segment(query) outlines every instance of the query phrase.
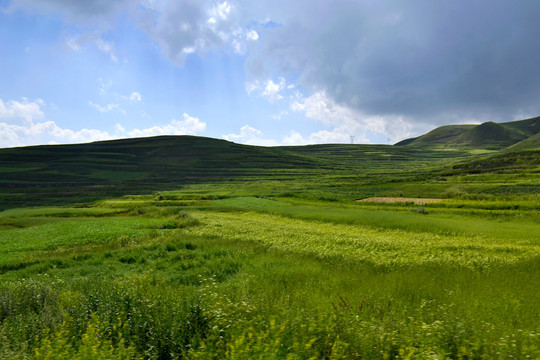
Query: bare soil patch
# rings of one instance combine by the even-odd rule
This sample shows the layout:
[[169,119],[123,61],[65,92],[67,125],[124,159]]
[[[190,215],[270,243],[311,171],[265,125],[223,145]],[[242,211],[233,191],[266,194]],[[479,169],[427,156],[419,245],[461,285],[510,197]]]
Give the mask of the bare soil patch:
[[418,198],[391,197],[371,197],[365,199],[357,200],[357,202],[363,202],[386,203],[409,203],[411,202],[418,205],[422,205],[430,203],[434,203],[442,201],[443,199]]

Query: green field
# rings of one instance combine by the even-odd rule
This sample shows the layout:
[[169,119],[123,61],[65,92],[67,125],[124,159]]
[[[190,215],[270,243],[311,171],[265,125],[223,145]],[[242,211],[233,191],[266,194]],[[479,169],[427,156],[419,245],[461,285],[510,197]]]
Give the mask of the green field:
[[[540,359],[540,167],[538,151],[500,152],[479,149],[449,150],[441,147],[325,145],[281,148],[246,147],[214,139],[168,138],[63,146],[0,150],[1,189],[0,236],[0,359],[529,359]],[[401,198],[436,198],[442,201],[428,204],[361,202],[356,200],[379,196]],[[172,144],[185,146],[176,157],[165,151]]]

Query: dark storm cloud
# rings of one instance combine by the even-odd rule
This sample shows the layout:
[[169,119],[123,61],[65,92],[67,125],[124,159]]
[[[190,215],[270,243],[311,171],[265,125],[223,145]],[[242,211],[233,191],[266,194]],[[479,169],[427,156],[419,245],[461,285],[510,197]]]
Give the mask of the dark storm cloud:
[[[286,16],[276,14],[281,26],[261,33],[260,47],[249,59],[248,68],[254,73],[280,71],[300,74],[300,82],[304,85],[324,89],[337,101],[370,114],[397,114],[420,120],[446,121],[459,118],[483,120],[489,118],[506,119],[523,114],[540,114],[540,20],[540,1],[460,1],[338,1],[314,1],[296,2]],[[279,5],[284,9],[288,6],[284,3]]]
[[200,53],[227,48],[244,31],[255,29],[260,37],[246,46],[247,68],[250,77],[264,80],[284,75],[301,85],[306,92],[325,91],[326,95],[339,103],[369,116],[401,116],[411,121],[433,123],[493,120],[510,120],[516,117],[540,115],[540,0],[507,1],[503,0],[415,0],[411,1],[393,0],[382,1],[362,0],[282,0],[264,1],[238,0],[222,1],[168,0],[73,1],[67,0],[13,0],[11,7],[59,11],[75,22],[102,17],[110,20],[120,11],[131,13],[140,27],[162,47],[170,60],[182,66],[185,57],[194,52]]
[[67,19],[73,22],[82,23],[94,23],[95,25],[110,21],[112,16],[119,12],[124,10],[136,4],[136,0],[45,0],[13,0],[7,9],[7,11],[25,10],[30,11],[52,11],[61,13],[66,15]]

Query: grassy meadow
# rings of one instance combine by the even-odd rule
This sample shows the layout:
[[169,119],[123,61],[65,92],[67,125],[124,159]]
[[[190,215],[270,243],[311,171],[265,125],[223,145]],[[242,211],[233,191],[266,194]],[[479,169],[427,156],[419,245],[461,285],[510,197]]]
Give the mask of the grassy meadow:
[[[221,152],[207,178],[200,177],[205,164],[185,170],[192,178],[180,178],[180,165],[155,175],[149,154],[138,168],[127,153],[115,160],[136,176],[104,171],[111,159],[102,154],[116,149],[91,145],[84,153],[66,146],[72,162],[96,147],[102,159],[97,169],[88,168],[88,176],[99,180],[95,195],[90,194],[92,181],[77,169],[62,180],[56,175],[65,170],[66,162],[54,161],[49,166],[33,164],[35,173],[25,173],[12,166],[2,181],[4,199],[0,216],[0,359],[479,359],[540,359],[540,189],[538,153],[527,153],[525,160],[491,157],[490,152],[434,150],[369,146],[358,148],[337,145],[257,150],[234,145],[232,150],[266,159],[262,167],[253,157],[238,169],[228,168],[229,154]],[[427,204],[362,202],[356,200],[379,196],[399,198],[436,198],[442,201]],[[53,182],[70,184],[65,193],[56,193]],[[177,181],[152,183],[152,179],[169,176]],[[222,149],[232,145],[217,141],[213,146]],[[293,152],[292,163],[279,165]],[[39,147],[34,150],[45,153],[56,149]],[[125,147],[135,146],[134,141],[125,141]],[[157,157],[167,158],[157,147]]]

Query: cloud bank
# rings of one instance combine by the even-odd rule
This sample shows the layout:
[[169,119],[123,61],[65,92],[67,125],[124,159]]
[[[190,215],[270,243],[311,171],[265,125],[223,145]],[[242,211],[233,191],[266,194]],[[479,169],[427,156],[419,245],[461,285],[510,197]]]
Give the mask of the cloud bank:
[[114,133],[100,130],[83,128],[79,130],[74,130],[60,127],[53,121],[47,120],[43,109],[48,106],[42,99],[31,101],[27,99],[5,101],[0,98],[0,147],[10,147],[45,144],[74,143],[80,143],[129,137],[141,137],[163,135],[198,135],[206,129],[206,123],[197,118],[184,113],[181,120],[172,119],[169,123],[159,126],[157,125],[149,128],[126,130],[122,125],[116,124]]
[[[248,60],[248,68],[253,76],[265,76],[276,72],[296,76],[305,89],[323,90],[336,103],[372,116],[398,116],[409,120],[438,124],[460,120],[510,120],[518,115],[540,113],[540,72],[537,65],[540,58],[540,42],[536,41],[540,28],[540,2],[472,1],[459,0],[449,2],[419,1],[349,1],[331,2],[319,0],[309,1],[299,0],[290,5],[280,2],[273,2],[260,11],[275,15],[279,26],[261,32],[261,38]],[[287,11],[276,11],[282,5]]]
[[[389,139],[397,139],[415,129],[447,123],[511,120],[540,114],[540,43],[537,38],[540,33],[540,1],[517,2],[481,0],[474,1],[458,0],[442,2],[427,0],[410,1],[392,0],[377,1],[359,0],[344,0],[336,2],[325,0],[265,0],[256,2],[245,0],[213,1],[187,0],[123,0],[111,2],[99,0],[76,1],[56,0],[13,0],[9,8],[12,12],[18,9],[59,12],[72,22],[99,19],[102,29],[106,29],[118,13],[127,13],[144,32],[158,44],[168,59],[181,67],[187,57],[196,54],[203,55],[209,51],[238,53],[245,57],[248,82],[245,89],[274,103],[284,99],[282,93],[285,84],[296,84],[301,91],[304,100],[293,105],[291,110],[305,113],[308,118],[334,124],[333,132],[344,133],[340,129],[383,132]],[[114,60],[114,45],[102,41],[98,31],[89,37],[73,38],[73,47],[90,39]],[[323,94],[329,105],[317,108],[310,102]]]

